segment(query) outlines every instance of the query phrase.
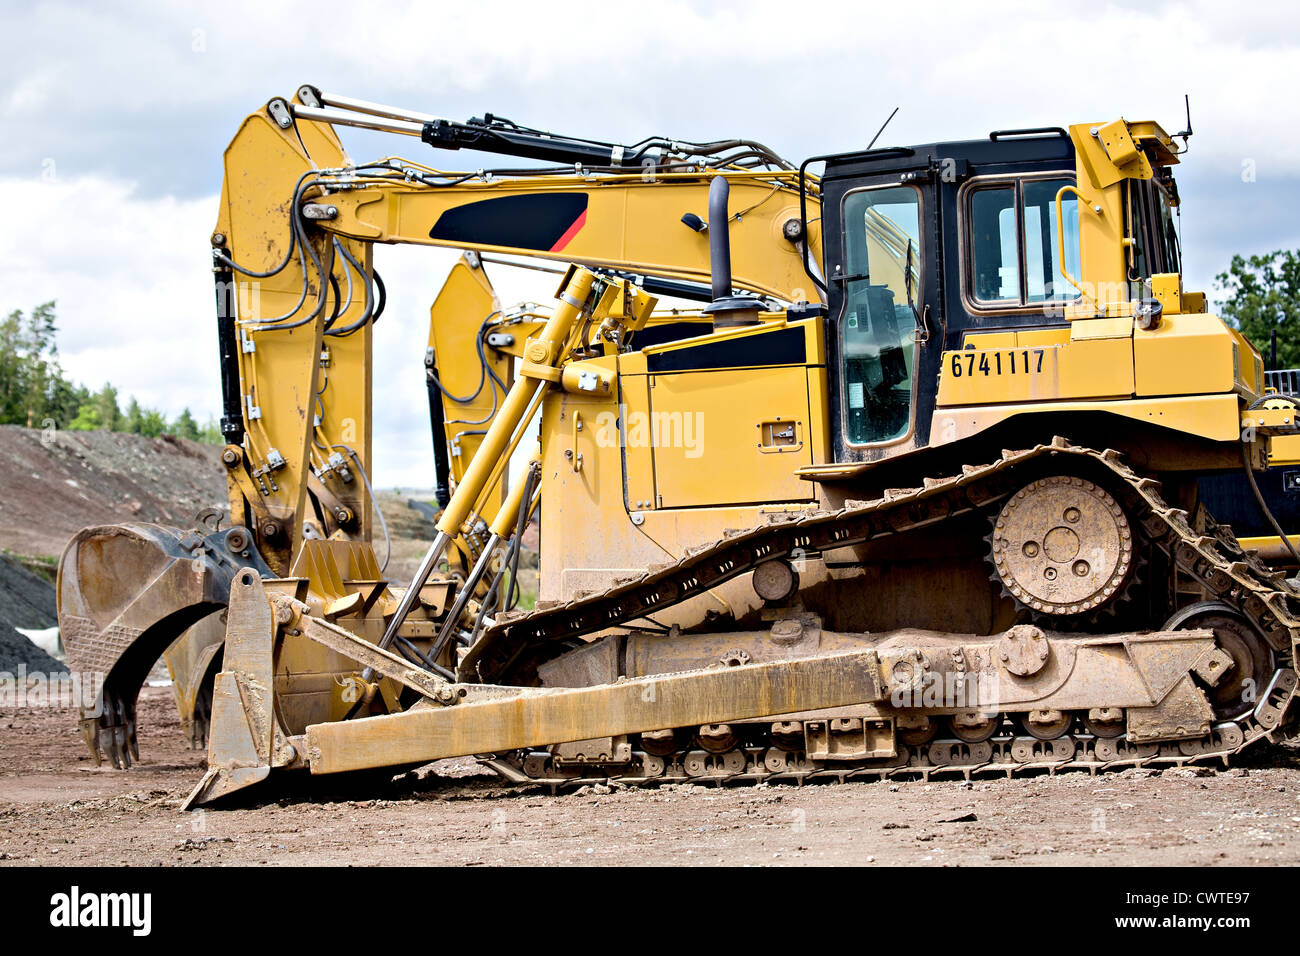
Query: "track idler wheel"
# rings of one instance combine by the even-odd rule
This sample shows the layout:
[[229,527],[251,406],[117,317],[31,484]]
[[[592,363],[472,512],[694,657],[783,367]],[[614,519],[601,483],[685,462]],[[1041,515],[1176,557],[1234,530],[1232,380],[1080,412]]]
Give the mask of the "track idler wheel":
[[1105,739],[1112,739],[1120,737],[1125,733],[1126,725],[1125,715],[1122,708],[1108,707],[1091,709],[1082,718],[1084,729],[1095,737]]
[[696,735],[696,742],[698,746],[709,753],[716,754],[723,754],[732,750],[737,746],[738,738],[731,725],[723,723],[701,725]]
[[916,747],[927,745],[936,737],[940,726],[938,720],[924,715],[905,715],[897,718],[898,734],[900,739],[909,746]]
[[672,729],[643,732],[640,736],[641,749],[648,754],[657,757],[665,757],[673,754],[679,749],[677,739],[678,735],[676,731]]
[[1253,709],[1271,680],[1277,667],[1274,653],[1266,640],[1241,613],[1223,602],[1203,601],[1182,608],[1167,621],[1162,630],[1212,630],[1218,647],[1232,659],[1232,665],[1213,687],[1205,688],[1206,695],[1219,720],[1231,720]]

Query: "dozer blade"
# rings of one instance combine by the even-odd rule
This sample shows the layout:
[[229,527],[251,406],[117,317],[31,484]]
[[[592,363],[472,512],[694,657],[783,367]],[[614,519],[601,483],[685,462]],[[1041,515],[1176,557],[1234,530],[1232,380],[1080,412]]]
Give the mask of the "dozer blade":
[[[222,670],[216,678],[209,743],[209,769],[183,806],[188,809],[262,781],[277,767],[308,769],[313,774],[415,766],[435,760],[594,737],[606,733],[637,733],[667,725],[708,723],[880,700],[882,693],[877,655],[869,649],[739,668],[710,668],[581,688],[529,688],[449,683],[344,629],[305,613],[307,606],[278,595],[270,599],[260,579],[249,570],[236,575],[230,595],[229,623]],[[279,723],[273,694],[276,642],[308,640],[335,649],[426,698],[406,711],[389,715],[311,724],[302,735],[290,736]]]
[[[126,768],[139,757],[135,721],[138,692],[158,659],[166,653],[182,723],[192,743],[200,744],[207,731],[208,692],[203,679],[217,656],[224,631],[219,615],[228,601],[230,582],[240,567],[252,566],[260,573],[270,574],[256,551],[246,546],[247,534],[237,527],[207,534],[144,523],[87,528],[78,533],[63,552],[58,575],[58,619],[70,669],[82,678],[82,686],[99,688],[93,699],[83,701],[80,727],[98,766],[105,756],[115,768]],[[246,544],[242,554],[231,550],[234,544]]]
[[[1048,633],[1024,624],[989,638],[907,629],[873,635],[825,632],[805,656],[769,642],[766,632],[728,632],[722,645],[752,646],[741,665],[718,661],[718,635],[681,635],[671,645],[686,644],[659,672],[630,674],[583,686],[520,687],[451,683],[344,628],[310,615],[308,605],[268,588],[253,572],[242,571],[232,586],[223,670],[217,675],[208,771],[184,805],[188,809],[266,780],[277,767],[322,775],[384,769],[394,773],[450,757],[519,752],[673,728],[779,721],[803,722],[806,745],[814,760],[881,767],[880,759],[924,771],[946,766],[948,758],[909,751],[894,735],[903,718],[932,714],[978,716],[998,722],[1012,713],[1030,728],[1085,712],[1120,722],[1129,737],[1111,748],[1164,743],[1195,748],[1211,733],[1214,716],[1200,685],[1214,685],[1230,662],[1209,630],[1126,632],[1100,636]],[[398,713],[310,723],[297,732],[286,730],[274,696],[276,655],[289,652],[294,641],[325,646],[424,698]],[[1030,755],[1006,765],[1031,762],[1053,737],[1017,737],[1013,745]],[[934,687],[977,689],[977,700],[928,701]],[[971,750],[973,766],[989,765],[993,754]],[[1221,750],[1242,744],[1219,727]],[[833,735],[853,731],[861,753]],[[829,717],[858,723],[846,730]]]

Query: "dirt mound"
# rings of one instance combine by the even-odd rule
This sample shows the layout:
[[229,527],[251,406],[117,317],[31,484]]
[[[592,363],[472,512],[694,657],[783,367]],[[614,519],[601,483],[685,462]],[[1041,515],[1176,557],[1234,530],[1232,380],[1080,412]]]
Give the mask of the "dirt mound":
[[42,629],[57,625],[55,590],[50,583],[4,555],[0,555],[0,624],[13,628]]
[[225,481],[218,448],[172,437],[152,438],[108,432],[44,431],[13,426],[0,426],[0,539],[0,548],[31,556],[59,557],[71,536],[85,526],[138,520],[189,527],[200,510],[225,504]]
[[40,671],[50,673],[66,671],[66,667],[56,661],[26,637],[18,632],[15,628],[44,629],[57,625],[55,589],[50,583],[5,556],[0,554],[0,672],[16,673],[19,664],[24,664],[29,672]]
[[[28,558],[58,559],[71,537],[83,527],[137,521],[184,527],[192,526],[196,515],[205,508],[223,508],[226,503],[225,474],[218,447],[167,437],[155,439],[109,432],[46,431],[0,425],[0,548]],[[387,578],[403,584],[410,580],[436,531],[433,489],[377,491],[378,502],[386,517],[392,540]],[[535,569],[535,534],[530,529],[522,562],[524,569]],[[373,545],[381,562],[385,551],[384,535],[376,523]],[[48,626],[18,623],[18,627]]]
[[23,635],[7,625],[0,623],[0,675],[9,674],[17,674],[20,666],[25,666],[28,675],[40,672],[48,674],[67,673],[68,667],[53,658]]

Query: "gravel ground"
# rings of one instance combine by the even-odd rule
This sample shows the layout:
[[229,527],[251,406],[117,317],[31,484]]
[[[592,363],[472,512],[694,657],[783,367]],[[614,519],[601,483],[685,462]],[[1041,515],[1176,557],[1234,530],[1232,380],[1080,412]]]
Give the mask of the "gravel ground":
[[127,772],[93,768],[69,710],[0,711],[0,865],[442,864],[447,865],[579,864],[762,865],[839,864],[920,865],[1293,865],[1300,861],[1300,749],[1270,746],[1231,770],[1140,770],[1094,776],[1081,772],[1007,780],[714,787],[684,786],[604,792],[600,787],[552,796],[547,788],[507,788],[471,761],[446,761],[383,787],[302,779],[291,786],[251,792],[242,804],[186,815],[178,805],[203,772],[204,756],[183,746],[167,688],[146,688],[141,703],[141,765]]
[[97,524],[142,521],[189,527],[203,508],[225,506],[225,477],[219,462],[220,447],[171,438],[151,438],[107,432],[44,431],[0,425],[0,538],[0,546],[24,555],[59,557],[71,536],[84,527]]

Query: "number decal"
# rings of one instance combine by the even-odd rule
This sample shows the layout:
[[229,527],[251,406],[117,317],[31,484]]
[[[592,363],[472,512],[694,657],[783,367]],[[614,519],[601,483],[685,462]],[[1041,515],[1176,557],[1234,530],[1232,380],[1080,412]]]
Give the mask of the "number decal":
[[951,352],[948,370],[951,377],[973,376],[977,372],[986,377],[991,376],[1037,374],[1043,373],[1045,348],[1005,350],[1006,361],[1001,350],[979,351],[972,349]]

